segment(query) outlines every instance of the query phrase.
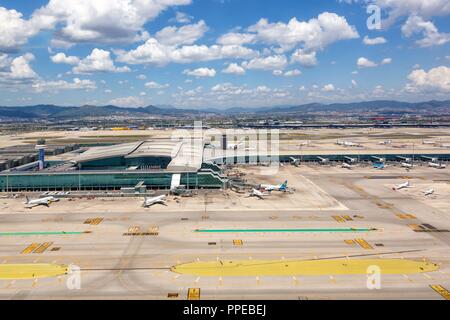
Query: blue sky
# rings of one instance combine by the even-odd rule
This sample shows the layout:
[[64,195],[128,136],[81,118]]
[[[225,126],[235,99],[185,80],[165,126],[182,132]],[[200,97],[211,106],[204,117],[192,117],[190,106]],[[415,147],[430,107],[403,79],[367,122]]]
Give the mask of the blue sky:
[[[56,104],[60,105],[111,104],[130,107],[168,104],[180,107],[203,108],[253,107],[321,102],[325,103],[385,99],[413,101],[450,99],[450,3],[446,0],[318,0],[314,1],[270,0],[54,0],[47,1],[0,0],[0,105]],[[380,11],[380,26],[370,31],[367,24],[369,16],[365,8],[374,4]]]

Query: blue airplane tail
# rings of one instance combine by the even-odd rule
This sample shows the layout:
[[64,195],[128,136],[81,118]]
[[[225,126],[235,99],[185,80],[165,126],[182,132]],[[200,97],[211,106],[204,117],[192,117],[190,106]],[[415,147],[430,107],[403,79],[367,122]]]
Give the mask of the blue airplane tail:
[[287,188],[288,181],[286,180],[281,186],[280,190],[286,190]]

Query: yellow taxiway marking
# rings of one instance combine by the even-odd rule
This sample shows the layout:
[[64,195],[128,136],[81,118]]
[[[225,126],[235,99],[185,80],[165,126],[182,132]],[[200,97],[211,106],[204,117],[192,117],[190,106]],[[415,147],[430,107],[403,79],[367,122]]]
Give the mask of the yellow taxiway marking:
[[344,223],[346,220],[340,216],[334,215],[331,217],[334,219],[339,223]]
[[243,241],[240,239],[235,239],[237,240],[233,240],[234,247],[235,246],[241,246],[243,245]]
[[429,286],[444,298],[444,299],[449,300],[450,300],[450,292],[442,286],[440,285],[431,285]]
[[355,242],[359,244],[362,248],[368,250],[373,249],[373,248],[366,240],[362,239],[355,239]]
[[188,295],[187,299],[190,300],[200,300],[200,288],[189,288],[188,291]]
[[42,244],[38,247],[38,248],[34,250],[34,253],[36,253],[40,254],[47,250],[53,243],[54,242],[46,242]]
[[21,254],[29,254],[36,250],[40,245],[40,243],[33,243],[31,244],[22,251]]
[[354,245],[355,243],[355,241],[350,239],[346,240],[344,240],[345,243],[349,245]]
[[34,279],[39,278],[54,277],[68,273],[68,268],[66,265],[46,264],[0,264],[0,279]]
[[438,270],[439,266],[433,263],[402,259],[357,259],[353,260],[335,259],[328,260],[276,260],[268,261],[260,260],[232,261],[228,260],[203,262],[196,262],[183,264],[171,267],[171,271],[180,274],[185,274],[201,276],[283,276],[308,275],[356,275],[367,274],[367,267],[374,265],[380,267],[382,274],[411,274],[429,272]]

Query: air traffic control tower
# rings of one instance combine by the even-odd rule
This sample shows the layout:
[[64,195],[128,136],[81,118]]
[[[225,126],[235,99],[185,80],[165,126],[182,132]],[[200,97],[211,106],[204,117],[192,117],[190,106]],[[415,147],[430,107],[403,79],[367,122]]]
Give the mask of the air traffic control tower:
[[46,143],[47,142],[43,139],[39,139],[37,142],[37,144],[35,147],[36,150],[38,150],[38,170],[40,171],[44,169],[45,165],[45,149],[47,148]]

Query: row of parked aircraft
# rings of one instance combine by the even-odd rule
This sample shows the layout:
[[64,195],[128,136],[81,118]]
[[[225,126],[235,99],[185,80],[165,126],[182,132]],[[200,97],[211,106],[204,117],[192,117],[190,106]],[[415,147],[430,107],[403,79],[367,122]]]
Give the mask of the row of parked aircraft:
[[[399,190],[407,188],[411,188],[413,187],[409,181],[406,182],[398,185],[397,185],[393,187],[393,190]],[[426,196],[432,195],[435,194],[435,190],[432,188],[430,188],[421,192]]]

